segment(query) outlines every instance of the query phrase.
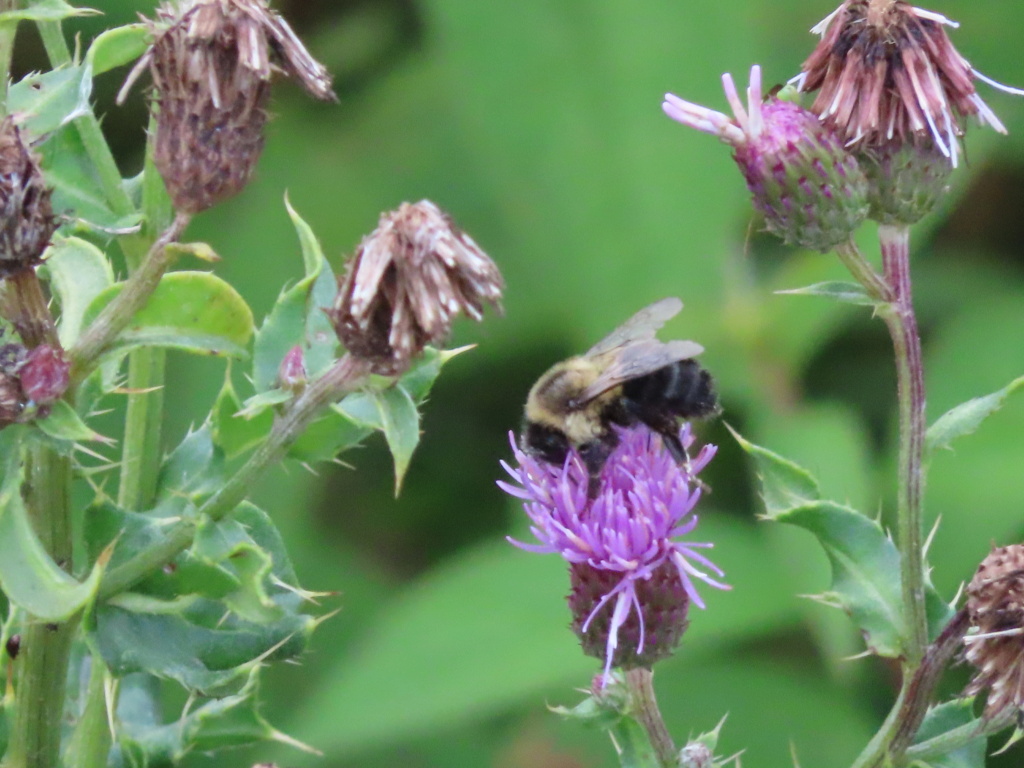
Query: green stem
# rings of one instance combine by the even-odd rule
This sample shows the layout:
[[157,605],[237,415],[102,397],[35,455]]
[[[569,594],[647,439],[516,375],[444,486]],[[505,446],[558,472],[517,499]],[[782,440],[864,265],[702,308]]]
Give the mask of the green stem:
[[72,368],[71,375],[72,387],[81,382],[89,372],[97,359],[131,321],[137,311],[145,305],[172,261],[173,253],[168,246],[178,239],[190,220],[190,215],[179,212],[171,224],[152,245],[144,261],[125,283],[123,289],[100,313],[76,343],[70,352]]
[[[127,385],[128,395],[120,474],[118,502],[122,508],[137,510],[149,509],[154,499],[160,468],[166,358],[166,353],[163,349],[148,347],[134,350],[129,356]],[[160,176],[152,161],[152,138],[155,129],[151,119],[150,133],[143,179],[143,206],[146,236],[152,241],[168,227],[174,216],[174,212]],[[129,261],[129,268],[133,273],[140,265]]]
[[633,702],[636,707],[635,717],[647,733],[662,768],[677,768],[679,764],[679,753],[668,731],[658,707],[653,686],[653,671],[643,668],[627,670],[625,677],[628,686],[633,695]]
[[85,695],[85,702],[82,714],[76,725],[67,749],[65,762],[67,768],[106,768],[112,739],[107,716],[106,667],[100,657],[93,655],[90,659],[89,679]]
[[916,667],[928,642],[928,632],[925,597],[924,540],[922,501],[924,480],[923,449],[926,430],[925,393],[921,345],[912,300],[909,255],[909,227],[883,226],[879,230],[886,280],[895,293],[894,301],[881,311],[893,341],[898,381],[899,427],[899,454],[897,527],[897,543],[901,558],[901,578],[904,609],[908,627],[907,665],[911,669]]
[[862,255],[852,240],[836,246],[835,251],[843,263],[851,273],[861,284],[872,298],[881,302],[890,302],[894,300],[895,296],[893,289]]
[[172,560],[192,544],[199,520],[218,521],[235,509],[247,496],[255,483],[268,467],[282,459],[287,449],[326,406],[362,386],[367,379],[368,371],[365,362],[346,355],[322,376],[310,385],[277,420],[268,438],[224,485],[199,508],[192,519],[183,522],[166,533],[162,539],[105,574],[99,588],[99,599],[106,599],[130,588],[140,580]]
[[[3,768],[53,768],[58,764],[69,656],[78,622],[76,618],[60,624],[47,624],[31,620],[22,637],[16,697],[17,706],[8,749],[2,764]],[[28,448],[23,490],[27,507],[40,541],[56,563],[67,570],[71,568],[72,546],[70,503],[70,460],[40,444]]]

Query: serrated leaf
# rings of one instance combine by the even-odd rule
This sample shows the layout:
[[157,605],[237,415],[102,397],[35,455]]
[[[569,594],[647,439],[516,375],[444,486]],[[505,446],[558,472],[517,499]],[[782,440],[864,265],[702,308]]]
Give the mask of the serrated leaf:
[[276,406],[286,403],[295,397],[294,393],[281,389],[272,389],[255,395],[247,400],[242,408],[236,413],[236,417],[243,420],[250,420],[258,417]]
[[115,441],[96,432],[87,426],[70,404],[60,399],[49,406],[50,412],[46,417],[33,422],[41,431],[49,437],[59,441],[71,444],[81,441],[96,441],[111,444]]
[[211,602],[207,610],[202,610],[205,601],[199,600],[180,614],[138,613],[108,604],[96,608],[92,638],[112,672],[118,676],[141,671],[163,678],[175,680],[187,688],[205,695],[226,695],[238,690],[252,669],[260,665],[265,657],[276,659],[292,658],[302,651],[307,636],[317,623],[312,617],[287,613],[282,620],[269,624],[252,624],[229,617],[217,624],[224,611]]
[[224,483],[224,459],[222,451],[215,445],[212,435],[212,427],[207,424],[199,429],[189,433],[167,458],[161,468],[157,486],[159,496],[184,496],[194,500],[215,493]]
[[146,51],[149,41],[149,32],[144,24],[137,23],[106,30],[94,39],[86,55],[86,61],[95,77],[110,70],[127,64],[135,60]]
[[119,735],[122,750],[132,766],[145,766],[178,764],[190,751],[205,752],[271,741],[275,741],[306,751],[315,751],[283,734],[268,723],[259,712],[258,669],[254,669],[239,692],[222,698],[203,702],[186,708],[178,721],[165,724],[131,719],[124,721],[125,727]]
[[311,424],[304,432],[288,449],[289,457],[308,463],[331,460],[340,453],[359,444],[373,433],[374,429],[356,421],[340,410],[340,405],[335,405],[322,416]]
[[87,228],[98,230],[118,230],[141,222],[141,213],[127,219],[120,217],[111,210],[77,131],[63,129],[55,134],[41,146],[42,165],[47,182],[54,187],[53,207],[56,212],[77,217],[82,221]]
[[15,455],[8,464],[0,494],[0,587],[9,600],[39,620],[53,622],[64,621],[78,612],[94,599],[101,575],[101,566],[98,562],[85,582],[79,582],[55,564],[43,547],[35,533],[20,493],[22,475]]
[[820,499],[820,492],[818,484],[814,477],[806,470],[794,463],[764,448],[746,440],[730,426],[726,425],[730,432],[744,450],[755,459],[762,485],[762,497],[765,503],[767,516],[771,518],[776,514]]
[[19,115],[19,125],[28,132],[30,142],[53,132],[74,119],[89,113],[92,87],[91,75],[86,67],[79,65],[70,65],[48,72],[30,74],[9,88],[9,112]]
[[813,533],[828,556],[832,570],[832,584],[824,599],[846,611],[864,635],[868,647],[880,656],[901,657],[905,644],[906,630],[902,613],[900,558],[895,546],[877,522],[848,507],[818,498],[817,482],[806,470],[766,449],[751,443],[733,432],[741,447],[754,458],[761,478],[768,519],[794,524]]
[[242,407],[231,381],[230,369],[228,370],[223,385],[211,414],[214,443],[222,449],[228,458],[232,458],[254,447],[265,440],[273,426],[274,414],[270,410],[245,418],[239,415]]
[[997,392],[970,400],[955,407],[939,418],[928,430],[926,436],[926,452],[931,453],[940,449],[950,449],[955,439],[974,433],[980,426],[983,421],[1002,407],[1009,396],[1024,387],[1024,376],[1016,379],[1007,386]]
[[47,258],[41,270],[47,277],[53,293],[60,305],[59,336],[63,348],[70,348],[80,335],[83,319],[88,306],[99,294],[114,284],[114,276],[109,262],[104,253],[91,243],[76,237],[56,238],[47,253]]
[[800,288],[775,291],[777,294],[788,295],[797,295],[818,296],[832,299],[844,303],[862,306],[876,306],[879,302],[868,295],[861,284],[841,281],[828,281]]
[[[304,346],[307,370],[314,377],[325,364],[335,357],[337,343],[326,317],[320,308],[324,292],[329,293],[325,306],[329,305],[336,286],[317,239],[308,225],[294,210],[286,198],[285,204],[298,236],[302,253],[305,275],[297,284],[283,291],[257,333],[254,348],[253,379],[256,392],[261,393],[276,386],[279,367],[286,353],[296,345]],[[325,360],[321,360],[325,347],[330,356]],[[324,327],[330,332],[324,339]]]
[[38,21],[57,21],[71,17],[93,15],[99,15],[100,11],[88,8],[75,8],[63,0],[36,0],[28,8],[0,13],[0,23],[25,20]]
[[395,474],[395,492],[396,496],[400,493],[402,482],[413,453],[420,440],[420,422],[418,409],[414,401],[401,385],[397,383],[394,387],[371,393],[379,414],[384,434],[393,458]]
[[[253,334],[253,317],[250,309],[244,300],[231,285],[215,275],[203,272],[180,271],[165,275],[143,308],[139,310],[108,351],[113,352],[140,346],[153,346],[177,349],[201,355],[219,355],[241,358],[247,355],[246,348]],[[124,283],[118,283],[100,294],[88,308],[84,320],[87,326],[123,289]]]
[[[974,721],[973,708],[973,699],[960,699],[938,705],[928,711],[915,738],[915,745],[937,737]],[[933,768],[984,768],[987,742],[985,735],[979,737],[960,748],[941,756],[927,758],[927,764]]]

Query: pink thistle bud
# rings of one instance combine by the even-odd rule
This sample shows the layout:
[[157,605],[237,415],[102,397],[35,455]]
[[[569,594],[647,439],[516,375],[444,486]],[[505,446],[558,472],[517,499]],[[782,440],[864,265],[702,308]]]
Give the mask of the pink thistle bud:
[[297,393],[304,389],[307,382],[307,372],[305,366],[303,349],[301,345],[296,345],[290,349],[283,359],[279,368],[278,377],[278,383],[281,388]]
[[1024,711],[1024,544],[993,549],[982,562],[967,589],[967,605],[972,627],[965,639],[965,658],[978,670],[966,689],[965,695],[975,695],[987,690],[984,719],[991,720],[1006,714],[1019,714]]
[[755,66],[751,69],[747,108],[743,105],[730,74],[723,75],[723,83],[734,117],[687,102],[672,94],[666,94],[663,109],[669,117],[683,124],[714,135],[734,147],[734,158],[744,175],[756,209],[764,215],[767,228],[788,243],[825,252],[849,238],[867,215],[867,182],[855,158],[844,149],[841,141],[810,112],[793,103],[771,97],[762,104],[761,70]]
[[21,388],[26,398],[38,405],[47,405],[59,399],[65,392],[69,384],[70,365],[65,359],[61,351],[44,344],[30,351],[19,372]]
[[945,30],[959,25],[937,13],[912,6],[904,0],[846,0],[811,31],[821,35],[821,41],[804,64],[803,73],[796,79],[801,91],[819,91],[811,109],[852,148],[881,148],[892,142],[928,148],[932,146],[955,168],[964,118],[973,115],[1003,134],[1007,129],[976,92],[974,82],[977,78],[1003,90],[1021,95],[1024,91],[1005,87],[981,75],[956,51]]

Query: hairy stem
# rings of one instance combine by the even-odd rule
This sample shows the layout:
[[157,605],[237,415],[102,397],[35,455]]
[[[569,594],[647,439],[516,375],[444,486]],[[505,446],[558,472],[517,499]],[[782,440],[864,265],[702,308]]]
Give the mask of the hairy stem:
[[153,244],[143,262],[126,282],[121,292],[99,314],[71,350],[72,369],[71,378],[73,386],[81,382],[91,369],[96,360],[131,321],[137,311],[145,305],[172,261],[173,255],[168,246],[178,239],[190,220],[189,214],[179,213],[170,225]]
[[893,289],[862,255],[852,240],[836,246],[835,251],[844,265],[865,289],[872,298],[881,302],[892,302],[896,297]]
[[970,618],[966,609],[961,609],[950,621],[932,644],[927,649],[913,675],[905,677],[899,697],[882,727],[855,762],[852,768],[887,768],[901,763],[920,727],[933,697],[936,686],[961,645],[964,636],[970,625]]
[[908,633],[907,663],[910,669],[916,667],[928,642],[928,633],[925,598],[924,542],[922,501],[924,480],[923,451],[926,430],[925,393],[921,345],[912,301],[909,244],[909,227],[882,226],[879,230],[886,281],[894,291],[894,300],[881,313],[889,329],[894,348],[898,383],[899,427],[899,457],[897,523],[897,543],[901,558],[901,576],[903,601]]
[[651,670],[643,668],[637,668],[626,671],[626,682],[633,695],[633,700],[637,708],[635,716],[647,733],[662,768],[677,768],[679,761],[679,753],[667,729],[658,707],[653,686],[653,674]]
[[[58,765],[69,655],[78,622],[77,618],[60,624],[48,624],[29,618],[29,624],[22,636],[16,697],[17,705],[8,749],[2,764],[4,768],[53,768]],[[27,508],[40,541],[56,563],[67,570],[71,568],[72,542],[70,506],[70,461],[42,444],[28,448],[23,492]]]
[[[154,499],[160,469],[166,359],[166,351],[160,348],[147,347],[133,350],[129,355],[127,385],[128,395],[121,461],[118,505],[133,510],[149,510]],[[169,225],[175,215],[158,170],[152,161],[155,126],[151,117],[143,180],[144,234],[151,244]],[[140,264],[129,259],[129,270],[135,273]]]
[[147,575],[160,568],[190,546],[194,539],[198,520],[219,520],[232,511],[246,498],[253,485],[268,467],[281,460],[286,451],[324,407],[362,386],[367,381],[368,371],[365,362],[346,355],[304,391],[277,420],[268,438],[224,485],[197,510],[193,520],[185,521],[169,531],[162,539],[104,575],[99,588],[99,599],[105,599],[128,589]]
[[60,347],[53,318],[35,268],[30,267],[22,269],[4,280],[4,317],[11,321],[25,345],[31,349],[45,342],[55,348]]

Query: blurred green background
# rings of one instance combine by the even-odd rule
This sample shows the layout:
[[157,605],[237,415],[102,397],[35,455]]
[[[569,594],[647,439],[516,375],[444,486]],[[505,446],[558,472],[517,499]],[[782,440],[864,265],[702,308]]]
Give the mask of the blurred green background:
[[[873,515],[893,506],[895,381],[885,329],[861,310],[772,292],[844,276],[834,258],[785,249],[761,233],[728,150],[713,139],[670,122],[658,109],[664,91],[724,109],[719,74],[762,63],[769,84],[792,77],[816,41],[807,30],[833,8],[820,0],[520,0],[512,4],[465,0],[277,0],[276,5],[335,75],[340,106],[314,104],[290,84],[277,89],[267,148],[255,181],[239,198],[197,219],[188,236],[210,242],[223,257],[215,271],[236,285],[261,318],[285,283],[301,275],[299,250],[282,202],[284,190],[317,232],[335,267],[375,225],[379,212],[426,196],[438,202],[495,258],[507,277],[506,316],[459,327],[454,342],[480,345],[447,367],[426,409],[424,439],[399,500],[392,499],[389,456],[378,441],[343,457],[352,468],[284,468],[267,477],[254,496],[282,528],[304,587],[340,592],[323,606],[342,610],[318,631],[301,666],[272,669],[265,691],[270,722],[325,752],[321,758],[273,745],[214,759],[191,755],[188,765],[246,766],[271,759],[285,766],[568,768],[616,765],[605,737],[547,713],[546,704],[573,704],[599,665],[581,654],[567,626],[566,575],[558,558],[526,554],[504,543],[504,535],[526,536],[524,517],[494,486],[528,387],[550,363],[585,348],[645,303],[678,294],[688,306],[664,336],[698,339],[707,349],[703,362],[717,377],[728,424],[819,474],[826,492]],[[828,587],[827,564],[809,534],[756,521],[759,508],[749,466],[720,424],[703,428],[703,438],[720,444],[698,536],[713,541],[733,591],[707,595],[708,610],[696,611],[680,652],[658,668],[655,685],[676,740],[710,729],[728,712],[722,751],[746,750],[746,765],[827,767],[847,766],[882,719],[893,694],[896,671],[873,659],[843,660],[863,648],[841,614],[796,596]],[[974,127],[946,209],[915,232],[915,287],[925,345],[930,420],[964,399],[996,390],[1024,372],[1024,103],[981,86],[982,94],[1011,130],[1008,138]],[[1010,544],[1024,536],[1024,397],[933,462],[927,496],[929,522],[942,518],[931,552],[935,583],[950,600],[993,543]],[[943,0],[931,8],[963,22],[953,41],[989,77],[1024,86],[1024,5],[1018,0]],[[171,357],[169,446],[208,411],[222,379],[222,362]],[[127,175],[139,167],[145,116],[141,88],[120,110],[111,104],[124,70],[98,82],[100,111]],[[95,0],[107,16],[67,24],[85,37],[153,9],[150,0]],[[46,65],[27,27],[17,55],[22,71]],[[945,688],[952,695],[966,679],[961,669]],[[873,254],[873,225],[864,228],[863,246]],[[997,764],[1019,766],[1020,752]]]

